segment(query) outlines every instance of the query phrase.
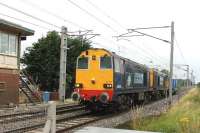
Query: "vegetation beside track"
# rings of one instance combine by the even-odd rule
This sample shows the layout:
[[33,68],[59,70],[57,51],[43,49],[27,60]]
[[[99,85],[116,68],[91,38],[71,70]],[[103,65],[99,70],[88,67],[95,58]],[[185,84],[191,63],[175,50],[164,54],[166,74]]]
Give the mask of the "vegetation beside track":
[[200,88],[192,88],[186,95],[182,97],[178,103],[177,103],[167,112],[158,116],[153,116],[146,118],[141,118],[140,115],[142,111],[142,109],[137,109],[135,114],[134,112],[133,120],[123,125],[119,126],[119,128],[125,128],[139,130],[152,131],[170,133],[199,133],[200,129]]
[[[59,74],[60,52],[60,42],[61,38],[58,32],[54,31],[49,31],[46,36],[39,39],[38,40],[37,42],[33,43],[31,47],[26,48],[26,50],[23,55],[21,59],[21,63],[26,66],[25,71],[26,69],[27,73],[32,80],[39,85],[39,89],[45,91],[52,91],[50,92],[56,91],[59,87]],[[65,90],[69,91],[69,92],[65,94],[70,94],[71,91],[74,86],[75,79],[74,74],[75,76],[76,60],[78,56],[79,56],[81,52],[91,48],[90,41],[85,40],[78,37],[76,38],[72,38],[70,37],[67,39],[68,41],[67,66],[67,72],[66,77],[67,89]]]
[[200,82],[198,82],[197,87],[200,88]]

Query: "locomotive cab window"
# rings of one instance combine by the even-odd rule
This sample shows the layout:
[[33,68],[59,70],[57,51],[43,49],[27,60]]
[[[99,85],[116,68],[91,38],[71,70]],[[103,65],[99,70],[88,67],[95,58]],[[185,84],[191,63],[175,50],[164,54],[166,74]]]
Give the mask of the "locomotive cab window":
[[77,68],[80,69],[88,69],[88,57],[81,57],[79,58],[78,59],[77,64]]
[[104,57],[100,57],[100,68],[103,69],[111,69],[112,67],[111,57],[109,56],[102,56]]

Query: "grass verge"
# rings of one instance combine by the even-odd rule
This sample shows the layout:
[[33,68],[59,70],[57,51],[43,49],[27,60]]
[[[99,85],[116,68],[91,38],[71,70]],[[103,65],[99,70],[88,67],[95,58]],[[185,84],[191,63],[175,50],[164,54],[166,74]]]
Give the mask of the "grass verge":
[[199,88],[195,88],[190,90],[187,94],[180,99],[180,101],[170,108],[168,112],[159,116],[153,116],[145,118],[141,118],[140,115],[142,113],[142,109],[138,109],[134,112],[132,117],[133,117],[132,121],[129,122],[123,125],[121,125],[117,128],[124,128],[137,130],[150,131],[160,132],[169,133],[200,133],[200,90]]

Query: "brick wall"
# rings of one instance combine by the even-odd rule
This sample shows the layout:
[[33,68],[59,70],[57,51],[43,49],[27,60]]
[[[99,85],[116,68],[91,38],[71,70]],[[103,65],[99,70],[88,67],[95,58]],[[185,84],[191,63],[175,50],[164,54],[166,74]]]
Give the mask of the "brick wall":
[[18,70],[6,69],[0,68],[0,105],[8,104],[11,103],[18,104],[19,102],[19,72]]

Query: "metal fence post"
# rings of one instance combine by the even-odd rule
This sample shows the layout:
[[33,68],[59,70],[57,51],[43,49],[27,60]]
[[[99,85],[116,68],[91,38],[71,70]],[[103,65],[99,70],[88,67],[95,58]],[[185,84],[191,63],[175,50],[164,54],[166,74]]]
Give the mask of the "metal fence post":
[[56,103],[54,101],[50,101],[48,102],[47,117],[47,121],[43,130],[43,133],[56,133]]

